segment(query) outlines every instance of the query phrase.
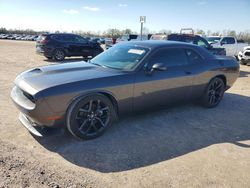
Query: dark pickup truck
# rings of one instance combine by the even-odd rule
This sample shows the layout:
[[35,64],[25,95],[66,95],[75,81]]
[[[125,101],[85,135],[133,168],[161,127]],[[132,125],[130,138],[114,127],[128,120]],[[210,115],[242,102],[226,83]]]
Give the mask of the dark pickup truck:
[[217,55],[226,55],[226,51],[225,48],[218,47],[214,47],[209,44],[206,39],[198,35],[190,34],[170,34],[169,36],[168,34],[167,40],[176,41],[185,42],[195,44],[199,46],[203,47],[210,51],[212,54]]

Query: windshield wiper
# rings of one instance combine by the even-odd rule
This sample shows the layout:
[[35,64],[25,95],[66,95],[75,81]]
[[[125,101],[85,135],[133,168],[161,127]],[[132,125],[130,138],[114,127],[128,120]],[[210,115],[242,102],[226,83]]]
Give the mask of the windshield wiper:
[[95,63],[90,60],[88,60],[88,63],[96,65],[104,68],[108,68],[112,69],[121,70],[121,69],[109,66],[103,65],[96,63]]
[[98,64],[99,63],[95,63],[90,60],[88,60],[88,63],[93,64],[104,68],[108,68],[106,66]]

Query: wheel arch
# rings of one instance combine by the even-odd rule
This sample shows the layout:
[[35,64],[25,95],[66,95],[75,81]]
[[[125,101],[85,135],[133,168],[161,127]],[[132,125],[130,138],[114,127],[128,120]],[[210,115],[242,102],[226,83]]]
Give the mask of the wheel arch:
[[59,46],[58,46],[54,48],[52,53],[54,56],[55,51],[58,50],[62,50],[65,54],[65,56],[68,56],[68,50],[66,48]]
[[225,75],[221,74],[219,75],[217,75],[210,80],[210,81],[215,78],[219,78],[222,79],[225,85],[226,88],[227,84],[227,80]]
[[109,99],[113,105],[114,106],[117,117],[119,116],[119,108],[117,100],[114,94],[111,92],[103,90],[97,90],[95,91],[91,91],[82,93],[78,95],[71,99],[68,105],[68,109],[69,108],[71,104],[75,102],[77,100],[79,100],[91,95],[99,94],[103,95]]

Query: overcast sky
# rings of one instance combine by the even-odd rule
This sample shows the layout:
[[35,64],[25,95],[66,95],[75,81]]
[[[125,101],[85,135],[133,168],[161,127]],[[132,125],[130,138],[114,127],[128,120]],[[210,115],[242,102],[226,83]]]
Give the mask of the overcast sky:
[[0,27],[22,29],[47,30],[52,31],[59,30],[64,31],[81,30],[86,31],[91,30],[96,31],[103,31],[109,28],[125,29],[129,28],[135,31],[139,32],[140,28],[139,20],[139,16],[143,15],[147,17],[147,21],[145,25],[150,31],[158,31],[162,29],[177,31],[184,27],[191,27],[195,29],[199,29],[217,31],[222,31],[228,29],[232,29],[238,31],[243,31],[250,30],[250,0],[161,0],[74,0],[43,0],[39,1],[23,0],[0,0]]

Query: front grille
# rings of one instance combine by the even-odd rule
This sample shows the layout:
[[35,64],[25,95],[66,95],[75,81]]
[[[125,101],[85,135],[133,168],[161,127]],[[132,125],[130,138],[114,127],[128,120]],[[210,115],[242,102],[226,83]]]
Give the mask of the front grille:
[[31,102],[35,103],[35,100],[33,96],[22,90],[23,95],[31,101]]

